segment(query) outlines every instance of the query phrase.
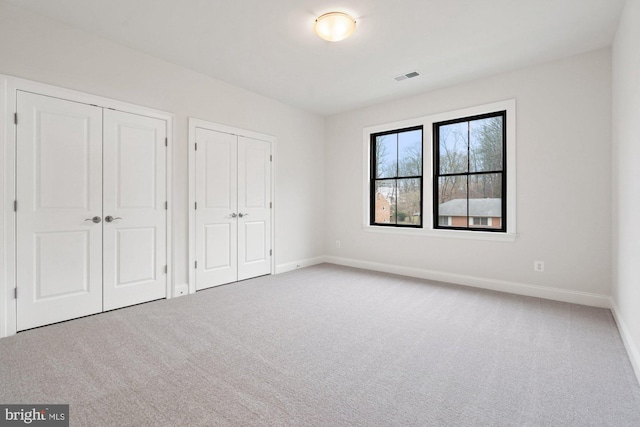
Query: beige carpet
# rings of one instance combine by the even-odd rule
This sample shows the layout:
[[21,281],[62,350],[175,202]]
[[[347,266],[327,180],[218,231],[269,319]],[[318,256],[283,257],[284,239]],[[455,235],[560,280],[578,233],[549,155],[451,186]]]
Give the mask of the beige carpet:
[[154,302],[20,333],[0,341],[0,403],[70,403],[71,425],[112,426],[172,426],[201,425],[268,426],[275,425],[322,426],[640,426],[640,390],[609,309],[601,309],[442,284],[324,264],[276,276],[270,276],[206,290],[190,296]]

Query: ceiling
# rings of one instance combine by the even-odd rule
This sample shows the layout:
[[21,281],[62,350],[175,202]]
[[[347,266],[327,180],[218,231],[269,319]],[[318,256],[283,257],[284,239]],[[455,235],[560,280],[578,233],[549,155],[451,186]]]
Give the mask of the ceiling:
[[[624,0],[264,0],[8,0],[14,4],[126,46],[305,110],[323,115],[329,115],[458,83],[464,81],[609,46],[613,39]],[[330,11],[347,12],[356,18],[358,27],[353,36],[341,42],[332,43],[321,40],[312,32],[315,17]],[[418,70],[420,77],[398,82],[393,77]]]

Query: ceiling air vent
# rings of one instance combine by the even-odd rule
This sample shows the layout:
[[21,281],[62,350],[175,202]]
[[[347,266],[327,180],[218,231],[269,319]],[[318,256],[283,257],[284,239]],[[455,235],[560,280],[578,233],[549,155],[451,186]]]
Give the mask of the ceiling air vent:
[[399,82],[400,81],[401,81],[412,78],[417,77],[420,75],[417,71],[413,71],[411,72],[394,77],[395,80]]

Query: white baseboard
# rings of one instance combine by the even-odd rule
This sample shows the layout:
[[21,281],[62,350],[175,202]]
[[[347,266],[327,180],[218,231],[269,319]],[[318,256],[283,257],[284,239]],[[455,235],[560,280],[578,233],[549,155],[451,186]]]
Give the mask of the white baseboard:
[[328,256],[323,259],[329,263],[401,275],[444,282],[521,295],[530,296],[553,300],[610,309],[610,297],[605,295],[532,285],[480,277],[463,275],[438,271],[378,263],[348,258]]
[[634,371],[640,384],[640,350],[634,342],[623,318],[620,316],[618,308],[612,297],[610,303],[612,313],[619,330],[621,337],[630,359]]
[[300,260],[284,264],[277,265],[275,270],[275,274],[285,273],[300,268],[308,267],[314,265],[320,264],[326,262],[326,258],[323,256],[318,257]]

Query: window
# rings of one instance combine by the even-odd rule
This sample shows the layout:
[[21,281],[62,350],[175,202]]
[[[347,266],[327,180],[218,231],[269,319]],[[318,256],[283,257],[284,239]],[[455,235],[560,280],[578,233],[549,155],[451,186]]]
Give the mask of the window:
[[[506,232],[507,213],[506,194],[506,111],[492,113],[433,123],[434,176],[433,183],[433,216],[434,228],[446,228],[460,230],[491,231]],[[438,219],[443,216],[451,217],[451,223],[445,225]]]
[[370,225],[379,225],[401,227],[422,227],[423,159],[423,126],[370,134],[370,140],[371,163],[370,168]]
[[492,225],[492,223],[491,218],[483,217],[471,217],[470,220],[470,225],[481,226],[488,226]]
[[514,242],[516,238],[516,100],[512,99],[388,123],[363,128],[362,223],[366,232],[447,238]]
[[444,226],[451,225],[451,217],[445,216],[439,216],[438,220],[438,224]]

